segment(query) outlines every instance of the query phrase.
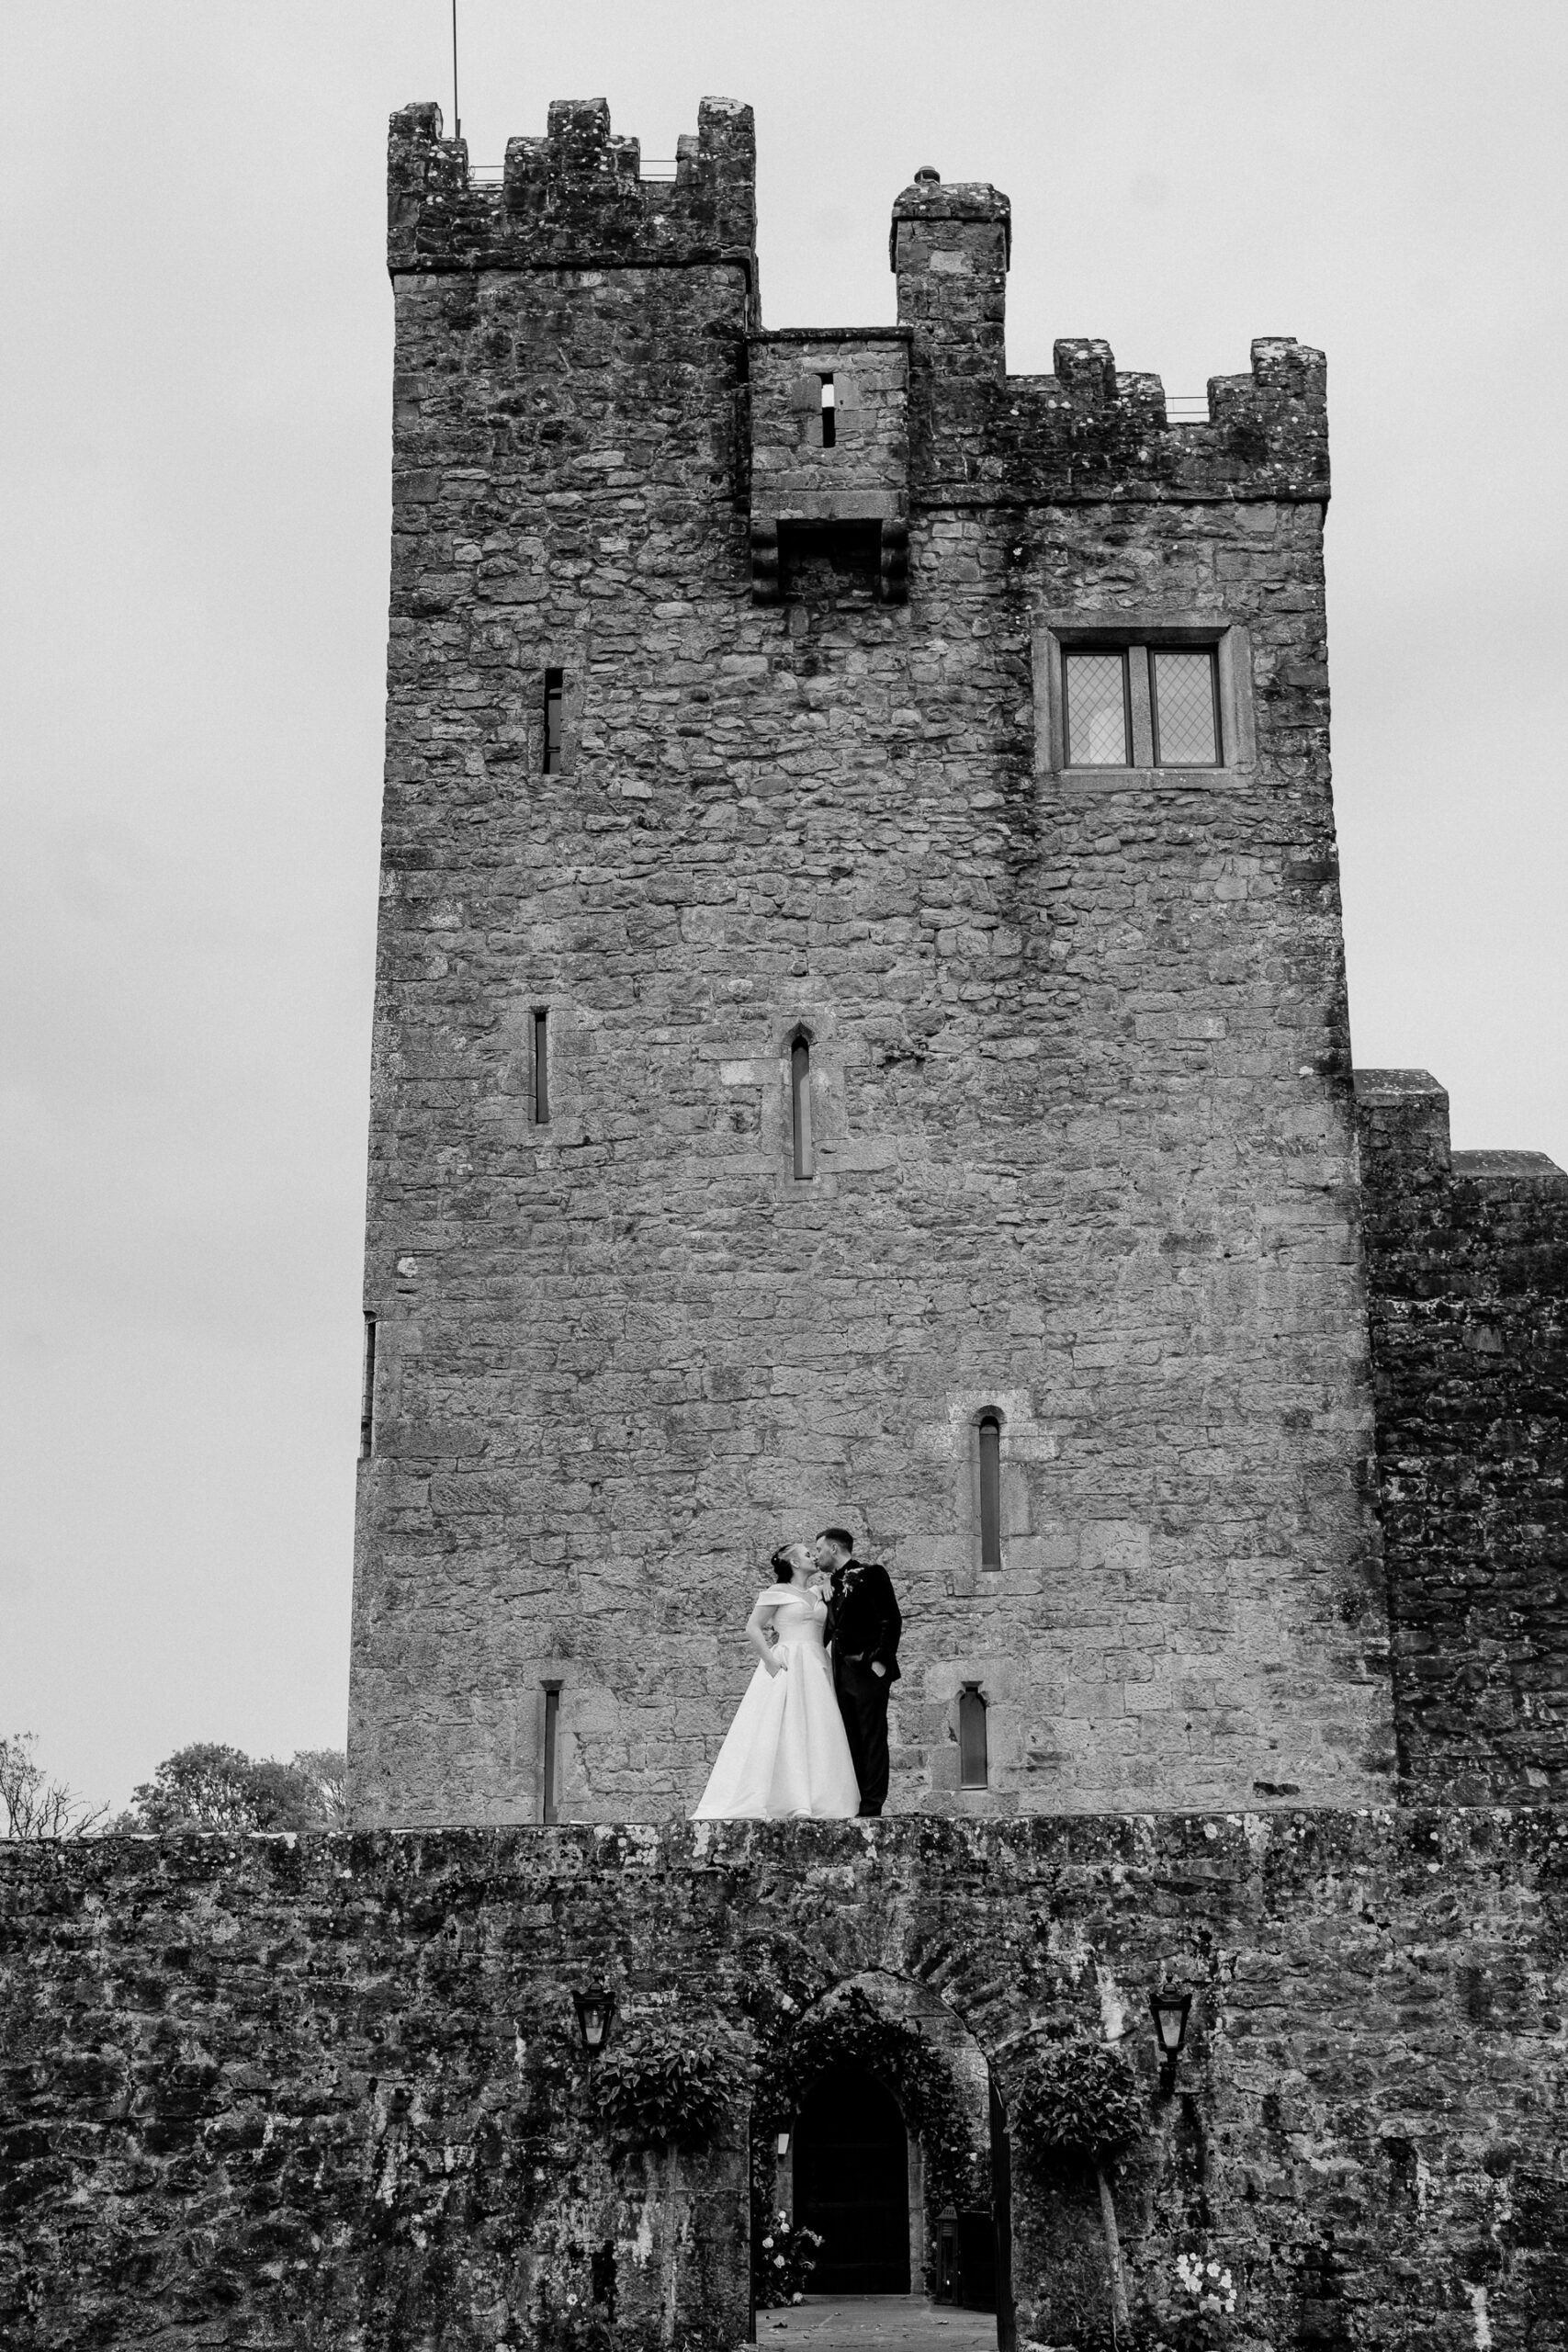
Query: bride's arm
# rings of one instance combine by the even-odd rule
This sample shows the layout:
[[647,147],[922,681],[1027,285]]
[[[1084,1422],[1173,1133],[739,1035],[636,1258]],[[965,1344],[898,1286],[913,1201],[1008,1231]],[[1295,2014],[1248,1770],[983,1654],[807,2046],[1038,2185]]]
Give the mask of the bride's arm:
[[769,1635],[776,1605],[760,1600],[753,1609],[745,1629],[747,1640],[757,1652],[771,1677],[787,1669],[787,1661],[781,1650],[770,1645]]

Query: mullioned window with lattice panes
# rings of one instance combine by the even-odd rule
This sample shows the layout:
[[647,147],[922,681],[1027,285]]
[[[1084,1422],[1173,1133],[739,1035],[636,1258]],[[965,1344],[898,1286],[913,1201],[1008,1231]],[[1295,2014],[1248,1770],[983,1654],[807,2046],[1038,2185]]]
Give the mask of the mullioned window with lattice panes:
[[1110,646],[1068,646],[1062,650],[1062,702],[1066,765],[1072,767],[1220,767],[1224,760],[1218,656],[1215,646],[1176,646],[1132,642]]

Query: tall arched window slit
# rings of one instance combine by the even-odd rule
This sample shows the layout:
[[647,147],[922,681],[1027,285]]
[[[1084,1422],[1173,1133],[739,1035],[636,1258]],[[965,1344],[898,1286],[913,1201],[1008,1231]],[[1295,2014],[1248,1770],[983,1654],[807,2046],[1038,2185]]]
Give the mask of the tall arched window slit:
[[809,1042],[803,1036],[797,1036],[791,1046],[791,1091],[794,1178],[805,1182],[815,1176],[811,1111]]
[[993,1412],[981,1415],[977,1427],[981,1549],[981,1567],[999,1569],[1001,1566],[1000,1417]]

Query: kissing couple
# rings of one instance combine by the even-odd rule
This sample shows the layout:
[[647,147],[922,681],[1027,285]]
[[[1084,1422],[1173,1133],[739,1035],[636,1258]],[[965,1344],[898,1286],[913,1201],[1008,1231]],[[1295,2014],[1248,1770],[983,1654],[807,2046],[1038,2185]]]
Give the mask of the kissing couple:
[[854,1559],[852,1536],[841,1527],[829,1527],[809,1545],[797,1542],[773,1552],[770,1564],[775,1581],[757,1597],[745,1634],[761,1661],[739,1703],[693,1819],[880,1816],[888,1790],[887,1704],[892,1683],[900,1676],[897,1655],[902,1619],[886,1568]]

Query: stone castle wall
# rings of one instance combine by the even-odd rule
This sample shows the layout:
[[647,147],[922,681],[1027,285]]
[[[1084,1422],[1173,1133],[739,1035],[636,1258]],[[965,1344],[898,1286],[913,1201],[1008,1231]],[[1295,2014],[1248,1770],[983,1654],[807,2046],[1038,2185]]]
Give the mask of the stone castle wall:
[[[282,2352],[450,2352],[583,2346],[602,2321],[626,2346],[737,2345],[745,2327],[745,2115],[674,2168],[594,2121],[570,1991],[606,1983],[620,1994],[616,2033],[653,2012],[702,2030],[723,2018],[772,2052],[833,1987],[858,1979],[893,2017],[944,2011],[952,2034],[979,2051],[1010,2118],[1030,2052],[1063,2030],[1119,2039],[1135,2064],[1145,2135],[1113,2177],[1136,2321],[1149,2340],[1178,2341],[1177,2253],[1223,2259],[1236,2280],[1238,2341],[1306,2347],[1561,2346],[1568,2335],[1568,2183],[1562,2154],[1568,1818],[1531,1810],[691,1827],[104,1842],[0,1851],[0,2339],[18,2352],[151,2342]],[[1093,2185],[1080,2169],[1035,2170],[1013,2149],[1012,2245],[1019,2342],[1103,2345],[1110,2337]],[[1159,2098],[1146,1995],[1160,1984],[1194,1990],[1192,2026],[1173,2099]]]
[[1358,1071],[1382,1520],[1389,1581],[1401,1776],[1415,1794],[1523,1803],[1561,1802],[1568,1792],[1568,1176],[1542,1155],[1526,1152],[1450,1152],[1448,1095],[1425,1070]]
[[[895,208],[901,334],[762,335],[747,258],[750,116],[712,103],[673,190],[642,186],[601,110],[560,107],[500,189],[475,188],[430,108],[394,119],[392,260],[398,309],[393,609],[366,1305],[377,1318],[371,1446],[362,1468],[350,1747],[356,1805],[367,1821],[535,1820],[542,1812],[543,1684],[559,1682],[560,1810],[577,1819],[678,1815],[694,1802],[750,1667],[739,1633],[773,1542],[847,1518],[894,1572],[909,1625],[894,1713],[894,1805],[942,1812],[1360,1800],[1386,1786],[1392,1749],[1326,725],[1321,520],[1326,481],[1321,358],[1279,341],[1213,387],[1209,424],[1168,427],[1157,379],[1120,376],[1102,344],[1062,344],[1051,379],[1004,375],[1005,198],[920,182]],[[1194,632],[1221,647],[1226,756],[1214,771],[1068,769],[1054,702],[1062,645],[1103,630]],[[980,1563],[976,1421],[1002,1416],[1001,1566]],[[959,1791],[956,1696],[973,1679],[989,1702],[990,1787]],[[816,1175],[792,1176],[788,1055],[809,1037]],[[833,490],[812,383],[844,374]],[[563,758],[544,774],[545,673],[564,673]],[[548,1125],[533,1117],[534,1021],[547,1014]]]

